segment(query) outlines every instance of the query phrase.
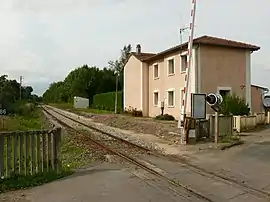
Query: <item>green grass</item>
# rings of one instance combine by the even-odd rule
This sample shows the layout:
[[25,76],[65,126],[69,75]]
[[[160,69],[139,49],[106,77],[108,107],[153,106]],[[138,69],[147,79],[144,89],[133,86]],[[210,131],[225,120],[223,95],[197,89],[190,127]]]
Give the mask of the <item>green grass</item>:
[[[32,175],[28,174],[27,176],[23,175],[11,174],[11,176],[7,178],[0,177],[0,193],[12,190],[21,189],[37,186],[45,183],[53,181],[71,174],[73,173],[72,169],[67,165],[63,164],[63,169],[59,174],[55,171],[50,171],[36,174]],[[35,107],[34,111],[29,112],[28,114],[23,116],[15,115],[5,117],[5,122],[3,129],[0,125],[0,131],[17,131],[36,130],[43,129],[46,124],[41,109]],[[4,153],[6,153],[6,140],[5,138]],[[4,162],[5,162],[6,155],[4,155]],[[11,160],[14,157],[10,156]],[[13,139],[10,140],[13,142]],[[14,149],[12,146],[12,150]],[[23,165],[23,169],[25,168]]]
[[4,124],[0,126],[0,131],[19,131],[34,130],[38,130],[43,128],[43,126],[42,113],[40,109],[35,109],[35,110],[24,116],[18,115],[6,116],[4,119]]
[[73,105],[70,103],[49,103],[50,106],[56,107],[62,109],[73,109]]
[[73,140],[73,135],[77,135],[75,134],[65,134],[62,140],[61,151],[61,153],[62,165],[70,168],[71,169],[76,169],[81,168],[88,165],[93,162],[93,159],[91,159],[91,155],[83,145],[83,144]]
[[111,114],[115,112],[103,110],[96,109],[88,108],[86,109],[77,109],[78,111],[90,113],[95,114]]
[[76,113],[84,112],[88,113],[97,114],[111,114],[115,112],[110,111],[95,109],[91,108],[83,109],[75,109],[71,103],[49,103],[50,107],[51,106],[65,110],[69,110]]
[[240,137],[237,135],[231,134],[233,135],[228,135],[220,136],[219,142],[222,143],[232,143],[240,140]]

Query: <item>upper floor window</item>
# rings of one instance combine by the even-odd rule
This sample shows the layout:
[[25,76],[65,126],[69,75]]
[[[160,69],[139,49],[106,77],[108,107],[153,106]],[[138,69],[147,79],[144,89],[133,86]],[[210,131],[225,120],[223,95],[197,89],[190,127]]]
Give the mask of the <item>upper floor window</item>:
[[182,74],[184,72],[186,72],[187,66],[188,64],[187,55],[181,55],[181,70]]
[[159,68],[158,64],[154,64],[154,78],[158,78],[159,76]]
[[168,75],[172,75],[175,74],[175,68],[174,63],[174,59],[169,59],[168,62]]

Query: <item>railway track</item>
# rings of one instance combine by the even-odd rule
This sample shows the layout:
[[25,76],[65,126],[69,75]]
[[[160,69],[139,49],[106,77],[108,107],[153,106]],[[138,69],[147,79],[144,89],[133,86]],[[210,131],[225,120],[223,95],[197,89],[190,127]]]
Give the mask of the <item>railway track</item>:
[[214,179],[225,183],[233,186],[242,188],[252,195],[255,195],[262,198],[268,198],[270,197],[270,193],[266,191],[258,189],[255,188],[243,182],[239,182],[238,180],[224,176],[214,172],[209,171],[196,165],[192,164],[188,162],[184,159],[180,157],[176,156],[170,156],[168,158],[175,162],[178,162],[184,165],[185,167],[186,168],[192,172],[199,174],[199,175]]
[[[158,177],[163,180],[164,180],[171,185],[182,189],[189,194],[193,195],[194,196],[201,201],[214,202],[211,199],[196,191],[189,187],[184,185],[177,181],[168,177],[147,164],[145,164],[138,159],[135,158],[128,155],[127,153],[119,151],[119,148],[112,148],[112,146],[109,146],[100,139],[98,140],[91,138],[91,136],[88,136],[90,141],[106,151],[123,159],[127,162],[138,167],[143,170],[148,172],[153,175]],[[152,153],[150,150],[141,146],[122,139],[118,137],[103,131],[96,128],[80,122],[58,112],[56,110],[50,109],[49,110],[45,107],[43,107],[43,110],[57,121],[61,125],[74,131],[79,133],[81,132],[65,123],[65,122],[61,120],[50,112],[50,110],[61,116],[65,118],[73,121],[86,127],[96,131],[104,135],[104,134],[110,136],[108,137],[114,138],[120,141],[124,144],[135,147],[135,148],[140,149],[144,152],[147,152],[148,154]],[[175,192],[183,196],[183,193],[175,190],[176,189],[171,189]]]
[[[154,155],[154,156],[167,159],[176,162],[181,163],[181,165],[190,171],[196,173],[205,177],[209,178],[240,188],[253,195],[263,198],[270,197],[270,193],[266,191],[257,189],[252,187],[247,184],[242,183],[234,179],[226,177],[210,171],[204,169],[188,162],[184,159],[180,157],[176,156],[166,156],[139,145],[133,143],[101,130],[95,127],[89,125],[77,120],[57,111],[52,108],[49,109],[59,115],[64,117],[76,123],[107,136],[122,142],[124,146],[125,145],[136,148],[150,155]],[[163,178],[166,177],[148,166],[145,165],[133,158],[128,156],[127,154],[120,153],[116,151],[109,150],[107,145],[99,142],[95,142],[96,144],[110,152],[143,169],[148,171],[153,174]],[[201,198],[202,198],[206,201],[211,201],[210,199],[195,191],[190,188],[180,184],[180,183],[173,180],[167,179],[170,183],[176,186],[179,186],[188,190],[189,192],[194,194]],[[46,108],[43,108],[46,112],[50,114]],[[61,125],[69,126],[62,122]],[[61,122],[61,120],[58,121]],[[94,141],[96,140],[91,140]]]

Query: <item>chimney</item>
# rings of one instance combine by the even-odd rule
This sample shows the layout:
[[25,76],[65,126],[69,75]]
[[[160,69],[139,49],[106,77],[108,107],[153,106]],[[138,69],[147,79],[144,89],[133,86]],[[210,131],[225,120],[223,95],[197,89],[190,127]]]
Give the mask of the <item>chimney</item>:
[[138,55],[141,54],[141,45],[139,43],[136,47],[136,52]]

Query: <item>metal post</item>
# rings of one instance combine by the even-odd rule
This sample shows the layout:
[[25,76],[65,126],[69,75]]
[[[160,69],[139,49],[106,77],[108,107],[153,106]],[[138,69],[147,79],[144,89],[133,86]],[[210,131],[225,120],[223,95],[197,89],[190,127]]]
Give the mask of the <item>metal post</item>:
[[215,143],[218,144],[219,134],[219,112],[215,112]]
[[20,101],[22,98],[22,76],[20,76]]
[[117,107],[118,97],[117,93],[118,95],[118,73],[116,73],[116,86],[115,99],[115,114],[117,114]]
[[189,29],[189,27],[188,27],[183,27],[185,28],[180,28],[180,44],[181,46],[183,42],[182,37],[183,39],[182,34],[185,30]]
[[182,45],[182,29],[180,29],[180,45]]

